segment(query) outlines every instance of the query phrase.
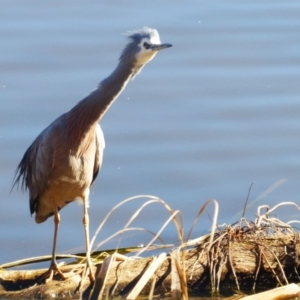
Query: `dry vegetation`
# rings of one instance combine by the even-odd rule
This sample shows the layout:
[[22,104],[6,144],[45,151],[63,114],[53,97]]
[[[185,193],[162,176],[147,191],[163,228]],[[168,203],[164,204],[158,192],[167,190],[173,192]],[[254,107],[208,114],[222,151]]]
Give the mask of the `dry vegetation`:
[[[264,206],[258,208],[256,219],[252,222],[243,218],[237,223],[230,225],[216,226],[218,210],[218,203],[214,200],[207,201],[200,210],[187,238],[184,238],[180,211],[175,211],[165,202],[159,198],[147,196],[145,201],[142,205],[131,217],[123,229],[116,234],[120,235],[127,230],[131,230],[130,226],[139,213],[149,205],[153,203],[160,203],[170,214],[169,218],[159,231],[144,248],[138,249],[134,257],[120,255],[116,252],[99,260],[99,253],[94,253],[98,258],[94,268],[96,276],[96,282],[92,285],[87,278],[81,277],[84,265],[78,256],[73,256],[79,263],[63,267],[63,271],[68,273],[70,277],[63,281],[58,277],[48,284],[38,281],[45,270],[23,271],[15,271],[7,270],[9,265],[2,265],[0,275],[0,298],[39,298],[66,298],[101,299],[105,296],[121,296],[127,299],[135,299],[140,295],[148,295],[148,298],[167,296],[178,299],[188,299],[188,295],[232,294],[236,291],[250,292],[261,291],[293,283],[300,282],[299,272],[300,262],[300,235],[292,226],[296,221],[285,223],[272,216],[275,210],[282,205],[291,205],[299,210],[299,206],[294,203],[282,203],[272,208]],[[148,249],[159,237],[162,231],[171,222],[175,222],[181,246],[169,252],[162,252],[156,257],[141,258],[140,254]],[[215,214],[211,234],[186,242],[203,211],[212,202],[215,207]],[[136,197],[125,200],[112,210],[98,228],[97,234],[113,211],[125,203],[136,199]],[[293,286],[293,291],[289,294],[295,297],[299,291]],[[132,249],[123,249],[123,253],[132,251]],[[265,297],[262,299],[279,299]],[[245,296],[238,296],[239,299]]]

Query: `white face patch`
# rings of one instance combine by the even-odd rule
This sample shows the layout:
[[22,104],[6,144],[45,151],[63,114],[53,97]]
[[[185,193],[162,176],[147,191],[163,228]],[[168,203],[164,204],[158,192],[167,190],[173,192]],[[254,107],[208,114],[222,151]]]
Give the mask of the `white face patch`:
[[153,30],[153,34],[152,34],[150,39],[148,38],[143,38],[140,43],[139,46],[141,50],[140,51],[136,57],[138,66],[139,65],[142,65],[147,63],[151,60],[152,60],[155,55],[156,55],[157,51],[154,51],[150,48],[147,49],[147,44],[154,45],[152,44],[157,45],[161,44],[160,38],[158,32],[155,30]]
[[152,32],[153,32],[153,36],[152,34],[150,41],[152,44],[161,44],[160,38],[158,33],[157,30],[154,29]]

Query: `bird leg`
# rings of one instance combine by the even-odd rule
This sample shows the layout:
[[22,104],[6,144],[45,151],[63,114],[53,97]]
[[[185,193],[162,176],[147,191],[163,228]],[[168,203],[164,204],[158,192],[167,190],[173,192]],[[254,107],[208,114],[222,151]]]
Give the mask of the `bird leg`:
[[89,235],[89,225],[88,206],[88,197],[85,197],[83,203],[84,212],[83,219],[84,230],[85,234],[86,248],[86,271],[88,271],[89,277],[91,282],[94,282],[95,280],[95,279],[92,268],[92,264],[90,256],[91,248],[90,250]]
[[58,212],[57,207],[55,207],[54,212],[54,223],[55,227],[54,232],[54,236],[52,252],[52,257],[50,266],[48,270],[44,275],[43,273],[42,279],[45,280],[46,283],[51,281],[52,280],[55,273],[58,273],[63,279],[67,278],[65,276],[60,270],[56,261],[56,255],[55,257],[56,248],[56,244],[58,228],[60,221],[60,216]]

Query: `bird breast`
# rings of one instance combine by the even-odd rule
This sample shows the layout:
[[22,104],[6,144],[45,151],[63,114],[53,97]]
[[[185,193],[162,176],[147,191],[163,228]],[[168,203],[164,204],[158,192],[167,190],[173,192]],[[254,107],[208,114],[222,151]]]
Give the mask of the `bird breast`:
[[60,152],[54,155],[53,168],[50,179],[52,178],[59,181],[69,183],[73,186],[77,186],[80,188],[85,188],[89,187],[92,181],[95,162],[96,151],[97,151],[96,145],[95,132],[94,132],[93,136],[89,136],[84,138],[81,142],[75,149],[65,148],[65,153]]

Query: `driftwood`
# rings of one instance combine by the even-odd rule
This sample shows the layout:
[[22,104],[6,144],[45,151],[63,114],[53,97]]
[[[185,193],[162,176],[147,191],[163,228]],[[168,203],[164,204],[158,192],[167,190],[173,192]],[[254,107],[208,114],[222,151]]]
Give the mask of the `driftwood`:
[[[209,294],[213,291],[227,294],[235,289],[249,292],[254,290],[261,291],[294,282],[300,282],[298,273],[300,266],[300,236],[289,228],[264,226],[259,228],[253,224],[242,227],[240,226],[229,227],[215,234],[213,245],[209,245],[208,238],[204,238],[197,246],[180,253],[181,261],[177,263],[182,266],[182,259],[184,259],[184,265],[188,289],[190,294],[194,293],[198,295]],[[0,271],[0,298],[75,298],[80,298],[79,288],[81,277],[78,273],[63,281],[56,277],[52,282],[45,284],[38,281],[45,270],[31,271],[5,271]],[[111,265],[105,284],[104,292],[115,295],[127,295],[154,259],[152,257],[135,259],[129,258],[123,261],[114,261]],[[172,252],[166,256],[163,262],[154,273],[152,277],[155,281],[155,294],[165,295],[171,291],[171,260]],[[93,292],[93,286],[87,278],[83,284],[83,298],[88,299]],[[148,294],[154,281],[150,280],[144,287],[142,293]],[[93,268],[96,275],[100,272],[102,265],[98,265]],[[64,272],[70,272],[75,266],[67,266],[63,268]],[[77,270],[82,270],[83,266],[76,266]]]
[[298,299],[300,295],[300,289],[299,285],[294,284],[290,284],[285,286],[284,286],[268,291],[263,292],[253,295],[240,298],[242,300],[274,300],[294,299],[296,298]]

